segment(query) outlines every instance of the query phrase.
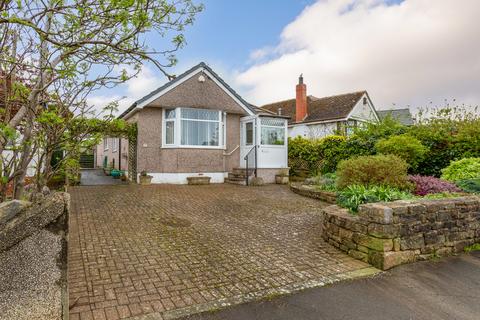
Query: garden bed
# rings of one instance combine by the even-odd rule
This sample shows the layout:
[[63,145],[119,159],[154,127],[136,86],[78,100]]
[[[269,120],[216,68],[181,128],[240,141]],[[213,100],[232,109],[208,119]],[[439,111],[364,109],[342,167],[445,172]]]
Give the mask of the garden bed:
[[320,200],[331,204],[335,204],[336,202],[336,193],[334,192],[327,191],[318,189],[318,187],[314,185],[304,185],[297,183],[293,183],[291,184],[290,185],[290,189],[295,193],[308,197]]
[[329,206],[323,210],[323,230],[322,237],[331,244],[355,258],[369,263],[378,268],[385,270],[401,264],[462,252],[464,248],[480,241],[480,197],[476,196],[435,200],[406,200],[382,203],[375,203],[360,205],[357,215],[351,215],[348,210],[335,206]]

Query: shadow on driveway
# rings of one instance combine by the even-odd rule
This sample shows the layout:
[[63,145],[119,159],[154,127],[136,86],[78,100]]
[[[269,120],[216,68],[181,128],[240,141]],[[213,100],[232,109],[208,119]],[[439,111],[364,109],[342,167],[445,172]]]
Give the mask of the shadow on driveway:
[[81,176],[80,185],[88,186],[101,185],[117,185],[128,184],[120,179],[115,179],[110,176],[106,176],[101,169],[82,169],[81,172]]
[[307,290],[297,294],[266,301],[240,305],[214,313],[193,316],[185,319],[194,320],[208,320],[227,319],[231,320],[266,319],[326,319],[330,320],[359,319],[377,320],[448,319],[480,320],[480,304],[478,300],[480,296],[480,252],[448,258],[438,261],[423,262],[398,267],[377,277],[357,280],[335,284],[331,286]]

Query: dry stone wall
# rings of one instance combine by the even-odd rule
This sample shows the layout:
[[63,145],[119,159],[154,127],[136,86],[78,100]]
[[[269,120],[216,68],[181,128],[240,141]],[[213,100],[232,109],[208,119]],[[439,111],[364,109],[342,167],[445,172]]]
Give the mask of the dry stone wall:
[[291,184],[290,189],[295,193],[308,197],[320,200],[331,204],[335,204],[336,202],[336,194],[333,192],[326,191],[322,190],[318,190],[312,185]]
[[355,258],[369,263],[378,268],[385,270],[401,264],[461,252],[467,246],[480,242],[480,197],[471,196],[459,198],[435,200],[424,200],[398,201],[387,203],[378,203],[361,205],[357,216],[352,215],[345,209],[335,206],[329,206],[323,210],[323,238],[331,244]]

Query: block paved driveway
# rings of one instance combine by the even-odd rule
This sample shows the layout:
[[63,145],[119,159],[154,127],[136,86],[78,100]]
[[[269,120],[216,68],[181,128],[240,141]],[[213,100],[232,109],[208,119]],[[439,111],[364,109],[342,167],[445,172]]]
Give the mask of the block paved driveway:
[[294,194],[285,186],[272,185],[261,187],[248,187],[223,184],[204,186],[157,185],[147,186],[130,185],[84,186],[71,188],[72,204],[69,225],[68,268],[70,319],[172,319],[202,311],[209,310],[331,283],[340,280],[375,273],[377,270],[336,250],[321,239],[321,208],[326,204]]

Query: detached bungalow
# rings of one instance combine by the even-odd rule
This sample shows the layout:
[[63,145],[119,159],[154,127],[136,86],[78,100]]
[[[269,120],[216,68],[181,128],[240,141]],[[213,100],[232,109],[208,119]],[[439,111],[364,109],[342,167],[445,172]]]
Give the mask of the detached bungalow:
[[266,183],[273,183],[277,174],[287,167],[287,116],[259,109],[244,100],[208,66],[204,63],[200,63],[184,73],[137,101],[118,117],[137,124],[138,130],[137,143],[129,147],[127,139],[107,138],[96,148],[96,167],[109,166],[133,172],[135,178],[142,170],[153,176],[152,183],[187,183],[187,177],[209,176],[214,183],[231,182],[244,183],[247,172],[263,178]]
[[289,116],[288,131],[289,137],[303,136],[309,138],[318,138],[334,134],[338,132],[345,135],[350,134],[354,127],[361,125],[368,122],[375,122],[379,121],[379,117],[367,91],[362,91],[320,98],[311,95],[307,95],[307,87],[303,80],[303,76],[300,76],[298,84],[296,86],[296,98],[277,102],[265,105],[260,108],[277,114]]

